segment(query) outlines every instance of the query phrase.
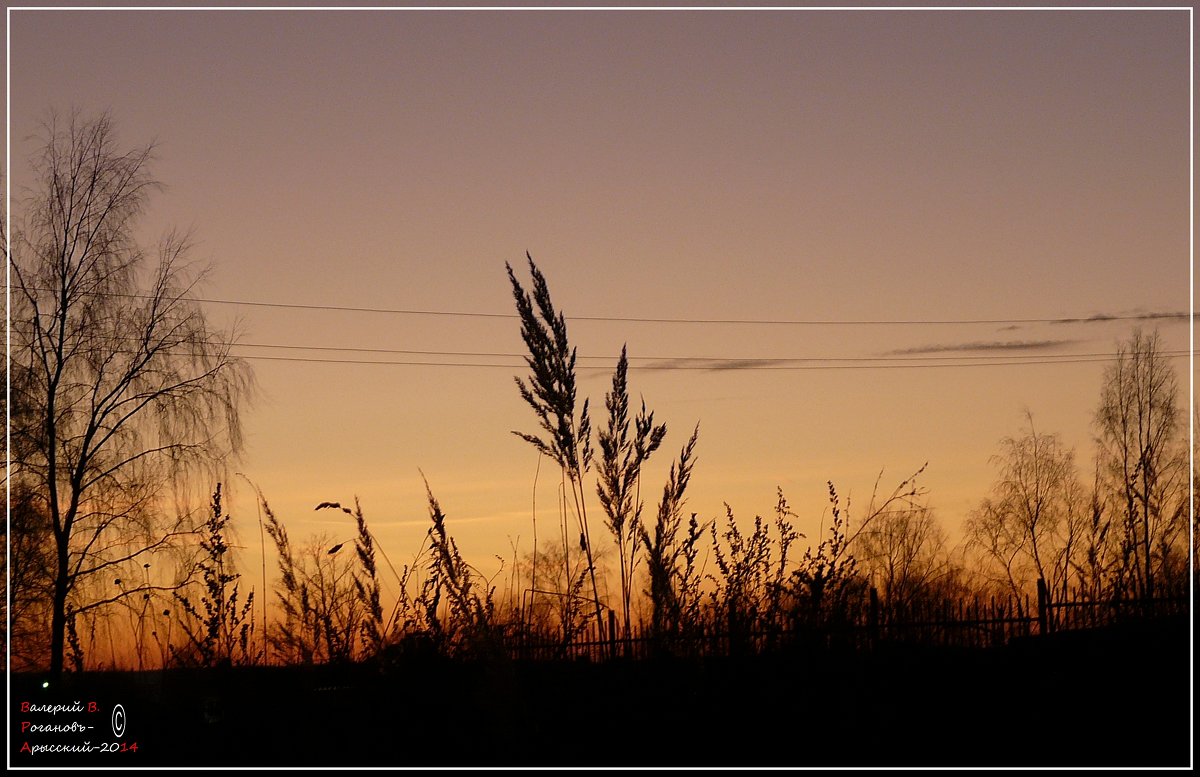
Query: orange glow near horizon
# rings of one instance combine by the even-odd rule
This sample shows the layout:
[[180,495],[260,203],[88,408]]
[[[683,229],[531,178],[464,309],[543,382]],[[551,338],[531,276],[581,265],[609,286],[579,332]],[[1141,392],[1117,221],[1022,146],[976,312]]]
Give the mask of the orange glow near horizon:
[[[1020,432],[1024,410],[1075,450],[1082,480],[1090,480],[1103,360],[1138,325],[1159,329],[1165,350],[1184,355],[1192,346],[1189,320],[1136,318],[1190,310],[1188,11],[462,11],[11,11],[10,128],[13,197],[33,183],[26,160],[46,109],[111,110],[123,145],[159,142],[155,172],[168,188],[151,201],[142,226],[148,242],[169,225],[195,228],[197,259],[215,263],[203,298],[312,306],[307,309],[205,304],[214,321],[239,324],[262,394],[245,416],[248,447],[237,465],[262,491],[299,546],[314,537],[353,538],[354,522],[314,506],[358,497],[379,544],[397,565],[411,561],[429,528],[423,472],[464,555],[489,576],[532,549],[535,504],[539,545],[557,540],[557,471],[510,431],[537,431],[512,379],[527,374],[515,318],[358,312],[346,308],[512,315],[505,261],[527,280],[526,250],[543,271],[580,355],[580,400],[587,396],[597,428],[619,349],[629,346],[631,402],[642,399],[669,428],[665,444],[647,466],[642,499],[653,514],[669,466],[697,422],[701,430],[687,508],[707,519],[769,517],[782,487],[810,543],[828,523],[827,480],[851,499],[851,518],[867,505],[878,476],[884,493],[928,462],[920,483],[953,541],[994,480],[999,439]],[[258,586],[262,548],[254,493],[234,476],[225,485],[245,578]],[[1173,363],[1190,408],[1191,358]],[[590,478],[593,545],[605,536]],[[827,322],[754,325],[729,320]],[[278,569],[268,542],[268,578]]]

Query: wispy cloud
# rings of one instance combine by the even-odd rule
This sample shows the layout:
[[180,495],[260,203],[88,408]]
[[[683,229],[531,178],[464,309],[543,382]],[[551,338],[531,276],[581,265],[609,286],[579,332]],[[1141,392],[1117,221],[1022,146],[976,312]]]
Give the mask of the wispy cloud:
[[993,341],[981,341],[962,343],[934,344],[887,352],[884,356],[918,355],[939,353],[977,352],[981,351],[990,352],[1000,351],[1013,352],[1025,352],[1042,351],[1080,342],[1078,340],[1053,340]]
[[1084,318],[1068,318],[1056,319],[1050,322],[1054,324],[1077,324],[1100,323],[1115,321],[1149,321],[1170,320],[1186,321],[1189,317],[1188,312],[1148,312],[1123,315],[1100,313]]
[[731,371],[786,366],[801,361],[792,359],[715,359],[680,358],[656,360],[637,366],[643,369],[661,370],[676,369],[704,370],[713,371]]

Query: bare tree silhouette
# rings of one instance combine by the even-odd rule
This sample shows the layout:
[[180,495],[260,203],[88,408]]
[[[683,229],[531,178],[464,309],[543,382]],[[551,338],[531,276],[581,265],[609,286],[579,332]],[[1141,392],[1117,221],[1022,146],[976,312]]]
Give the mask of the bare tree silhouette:
[[1100,401],[1095,416],[1099,454],[1113,511],[1120,516],[1121,561],[1118,567],[1121,587],[1138,596],[1153,597],[1158,583],[1177,579],[1184,568],[1187,551],[1185,544],[1189,508],[1187,450],[1183,437],[1176,374],[1162,353],[1158,332],[1148,335],[1136,328],[1129,340],[1119,344],[1115,361],[1106,368]]
[[881,603],[885,610],[910,608],[918,602],[928,601],[941,591],[942,585],[955,571],[947,549],[947,535],[932,509],[926,504],[900,506],[882,513],[858,537],[858,555],[882,598]]
[[1014,594],[1026,593],[1037,579],[1044,580],[1051,591],[1066,598],[1071,577],[1072,561],[1080,551],[1088,518],[1085,493],[1076,473],[1073,450],[1066,447],[1057,435],[1038,433],[1031,413],[1026,412],[1027,430],[1019,437],[1006,437],[1000,441],[1002,453],[993,457],[1001,475],[992,487],[992,495],[984,500],[967,521],[968,540],[986,555],[1000,571]]
[[49,660],[52,674],[61,674],[69,618],[93,608],[172,587],[170,582],[138,584],[113,592],[111,585],[85,594],[85,583],[100,576],[116,578],[122,565],[139,566],[147,555],[168,548],[193,531],[191,515],[168,516],[163,496],[187,474],[240,450],[240,408],[252,384],[248,367],[231,354],[232,334],[214,330],[189,294],[205,272],[189,260],[189,238],[173,231],[162,238],[152,259],[136,241],[133,227],[158,183],[150,176],[151,145],[119,152],[109,116],[87,119],[75,112],[64,118],[52,113],[45,123],[42,151],[32,164],[39,188],[18,202],[19,226],[12,236],[13,370],[22,374],[14,401],[29,409],[25,421],[10,430],[23,457],[9,476],[32,483],[35,509],[49,518],[54,552]]

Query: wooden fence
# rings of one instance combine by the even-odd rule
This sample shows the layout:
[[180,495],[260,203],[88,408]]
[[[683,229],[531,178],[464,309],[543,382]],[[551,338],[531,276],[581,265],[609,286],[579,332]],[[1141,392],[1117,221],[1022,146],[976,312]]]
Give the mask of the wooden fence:
[[686,657],[720,657],[760,654],[793,647],[836,647],[854,650],[870,650],[889,643],[946,647],[983,648],[1004,645],[1013,639],[1069,630],[1102,627],[1132,620],[1187,613],[1190,601],[1184,589],[1151,599],[1079,599],[1071,601],[1054,601],[1040,580],[1037,599],[1012,597],[933,603],[881,603],[873,588],[867,605],[839,619],[814,626],[793,619],[736,630],[705,622],[685,633],[657,634],[647,624],[636,625],[628,636],[621,634],[612,611],[602,629],[594,621],[568,643],[550,633],[529,633],[511,638],[507,648],[513,657],[531,660],[572,660],[601,661],[617,658],[635,660],[663,654]]

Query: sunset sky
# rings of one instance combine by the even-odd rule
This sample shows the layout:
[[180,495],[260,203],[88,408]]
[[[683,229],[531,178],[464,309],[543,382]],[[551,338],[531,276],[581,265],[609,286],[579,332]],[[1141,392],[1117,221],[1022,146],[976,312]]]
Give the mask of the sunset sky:
[[[263,305],[205,303],[215,322],[239,321],[262,393],[245,417],[249,448],[236,468],[259,485],[297,543],[320,531],[348,541],[354,526],[315,504],[360,498],[371,527],[393,562],[409,561],[428,525],[423,470],[465,555],[487,573],[530,545],[537,452],[509,431],[536,432],[536,420],[515,389],[523,348],[504,262],[527,283],[526,250],[543,271],[581,357],[581,394],[591,398],[597,427],[617,354],[628,343],[631,387],[669,428],[665,445],[648,466],[644,500],[653,511],[670,463],[697,422],[701,432],[687,510],[715,519],[728,503],[744,524],[771,512],[781,486],[809,539],[817,539],[831,479],[859,514],[881,469],[885,491],[925,463],[929,501],[952,537],[992,483],[999,438],[1020,433],[1027,408],[1041,431],[1060,433],[1090,484],[1094,414],[1106,355],[1138,325],[1158,329],[1188,392],[1190,326],[1183,316],[1190,307],[1190,11],[726,10],[12,11],[9,17],[9,182],[14,197],[30,182],[26,161],[47,108],[111,111],[123,146],[159,141],[155,173],[169,188],[153,200],[143,226],[148,242],[172,225],[195,229],[196,257],[215,263],[204,298]],[[230,505],[251,560],[259,554],[254,500],[239,478]],[[544,460],[538,478],[539,543],[552,536],[555,477]]]

